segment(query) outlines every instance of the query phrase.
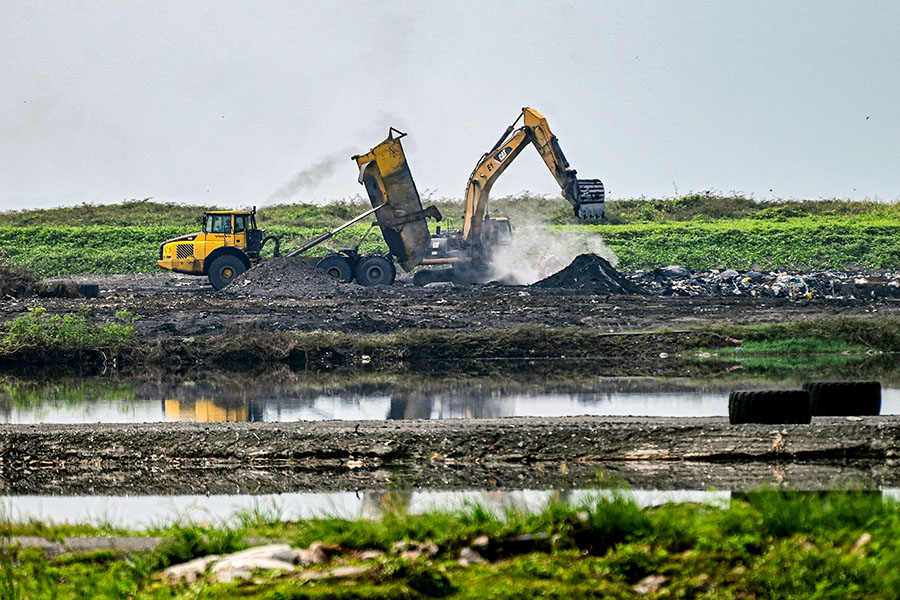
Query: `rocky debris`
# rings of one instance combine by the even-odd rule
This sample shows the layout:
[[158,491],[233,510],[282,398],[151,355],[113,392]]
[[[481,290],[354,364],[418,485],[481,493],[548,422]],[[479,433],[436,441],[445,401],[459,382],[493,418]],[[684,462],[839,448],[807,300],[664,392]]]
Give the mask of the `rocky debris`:
[[653,574],[645,577],[636,584],[632,588],[637,594],[641,595],[656,594],[661,588],[668,580],[669,578],[663,575]]
[[245,296],[310,298],[315,297],[330,297],[336,295],[347,296],[352,295],[360,289],[357,284],[340,282],[316,267],[316,260],[298,257],[281,257],[268,260],[238,276],[230,285],[223,289],[221,293]]
[[645,294],[644,290],[621,274],[606,260],[595,254],[582,254],[575,258],[570,265],[554,274],[533,284],[534,287],[578,289],[597,294]]
[[801,300],[814,298],[837,299],[889,298],[900,298],[900,271],[870,272],[836,271],[780,271],[763,273],[755,270],[739,271],[731,269],[723,270],[693,271],[681,266],[669,266],[648,270],[641,270],[625,274],[629,280],[654,295],[673,296],[740,296],[784,298]]
[[248,579],[254,570],[277,570],[291,572],[297,570],[294,565],[295,551],[287,544],[270,544],[233,553],[225,556],[211,555],[167,568],[157,576],[168,584],[186,583],[190,584],[195,582],[204,574],[209,572],[214,580],[222,582],[229,582],[239,579]]
[[470,547],[464,547],[461,551],[457,562],[460,566],[465,567],[472,565],[486,564],[489,562],[477,553],[477,551]]
[[298,570],[298,566],[305,567],[327,563],[329,553],[337,553],[341,549],[316,542],[306,549],[292,549],[288,544],[273,544],[256,547],[226,555],[211,555],[170,567],[158,574],[157,578],[170,585],[182,583],[192,584],[204,576],[221,583],[228,583],[242,579],[249,579],[255,571],[277,571],[294,574],[301,578],[309,580],[331,578],[348,578],[361,576],[371,571],[373,567],[363,566],[339,566],[326,570]]
[[400,556],[408,560],[415,560],[423,556],[430,558],[437,554],[439,549],[435,543],[430,541],[426,542],[404,541],[400,541],[393,544],[391,552]]
[[326,547],[320,542],[315,542],[306,549],[297,549],[293,551],[293,561],[299,565],[306,566],[316,565],[325,563],[328,559],[325,550]]

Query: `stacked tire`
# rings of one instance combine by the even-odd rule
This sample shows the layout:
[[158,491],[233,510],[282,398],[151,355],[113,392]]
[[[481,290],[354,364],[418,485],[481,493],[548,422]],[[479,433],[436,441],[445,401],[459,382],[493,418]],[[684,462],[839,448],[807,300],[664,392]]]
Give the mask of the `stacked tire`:
[[731,424],[757,423],[766,424],[807,424],[811,422],[810,395],[806,390],[768,390],[764,391],[734,391],[729,394],[729,420]]
[[808,392],[810,400],[811,412],[813,416],[872,416],[880,414],[881,404],[881,384],[877,381],[865,381],[845,382],[813,382],[804,384],[802,388]]

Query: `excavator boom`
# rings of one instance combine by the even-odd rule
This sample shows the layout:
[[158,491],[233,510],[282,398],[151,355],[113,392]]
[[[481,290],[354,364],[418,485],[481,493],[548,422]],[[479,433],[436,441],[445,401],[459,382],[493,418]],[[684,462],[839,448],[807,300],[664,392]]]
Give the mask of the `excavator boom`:
[[[557,139],[550,129],[545,117],[532,108],[525,107],[513,124],[509,126],[492,149],[482,156],[469,178],[466,193],[463,241],[476,247],[481,243],[483,223],[486,217],[490,190],[496,180],[529,143],[533,144],[558,183],[564,196],[570,203],[576,216],[583,221],[605,221],[605,190],[600,179],[578,179],[575,170],[570,168]],[[515,128],[521,119],[522,125]]]

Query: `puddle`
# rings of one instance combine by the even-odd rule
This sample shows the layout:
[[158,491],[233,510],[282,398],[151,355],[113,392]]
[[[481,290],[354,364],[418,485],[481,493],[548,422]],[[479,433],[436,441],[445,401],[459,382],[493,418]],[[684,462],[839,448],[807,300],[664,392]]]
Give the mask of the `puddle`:
[[[352,519],[381,517],[386,507],[403,506],[410,515],[439,510],[450,511],[464,510],[478,504],[500,516],[509,511],[539,512],[551,501],[579,504],[601,495],[612,495],[608,490],[520,490],[515,491],[419,491],[403,494],[380,492],[289,493],[274,495],[152,496],[9,496],[1,499],[5,518],[12,522],[20,523],[35,520],[47,523],[93,524],[135,529],[144,529],[178,523],[212,523],[216,525],[239,522],[242,516],[259,516],[267,520],[287,521],[329,517]],[[702,503],[718,506],[727,506],[732,495],[727,491],[667,490],[629,490],[620,493],[644,507],[676,502]]]
[[[727,416],[728,392],[735,389],[798,388],[802,382],[773,382],[757,381],[704,382],[683,378],[600,378],[536,384],[471,380],[453,381],[348,381],[337,378],[286,383],[270,383],[263,377],[217,383],[188,381],[171,384],[149,384],[136,381],[93,378],[54,381],[0,380],[0,423],[19,424],[48,423],[128,423],[181,421],[214,422],[285,422],[307,420],[470,419],[527,416],[551,417],[584,415],[701,417]],[[884,387],[882,395],[882,414],[900,414],[900,387]]]

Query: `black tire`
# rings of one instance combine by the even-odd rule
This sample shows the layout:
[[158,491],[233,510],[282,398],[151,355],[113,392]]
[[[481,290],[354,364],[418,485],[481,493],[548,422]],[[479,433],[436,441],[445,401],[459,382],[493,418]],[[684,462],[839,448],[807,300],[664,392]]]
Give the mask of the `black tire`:
[[729,396],[729,420],[731,424],[753,423],[770,424],[802,424],[811,422],[810,400],[809,395],[805,390],[775,390],[771,391],[733,391]]
[[364,286],[386,285],[390,285],[394,282],[396,275],[396,269],[392,261],[383,256],[374,255],[361,258],[357,265],[355,272],[357,283]]
[[244,264],[238,257],[231,255],[224,255],[215,259],[209,267],[208,278],[211,284],[216,290],[220,290],[228,285],[247,269]]
[[317,262],[316,266],[339,281],[346,283],[352,282],[353,277],[353,270],[351,262],[346,256],[336,254],[326,256]]
[[881,384],[877,381],[860,381],[856,382],[811,382],[803,385],[803,389],[809,393],[812,414],[816,416],[871,416],[880,414],[881,404]]

